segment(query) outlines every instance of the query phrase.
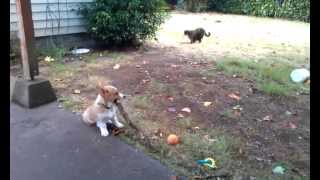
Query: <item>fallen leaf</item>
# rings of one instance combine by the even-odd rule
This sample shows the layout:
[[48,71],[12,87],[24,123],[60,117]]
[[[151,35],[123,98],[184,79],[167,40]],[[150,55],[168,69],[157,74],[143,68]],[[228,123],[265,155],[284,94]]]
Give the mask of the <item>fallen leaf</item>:
[[270,115],[266,116],[263,118],[263,121],[270,121],[272,119]]
[[237,95],[233,93],[230,94],[227,96],[229,97],[236,100],[240,100],[242,98]]
[[113,68],[114,70],[118,70],[120,67],[120,65],[118,64],[114,65]]
[[207,141],[212,142],[218,141],[216,140],[218,139],[213,139],[208,136],[210,135],[205,135],[204,137]]
[[49,57],[51,56],[46,56],[44,60],[44,61],[48,62],[52,62],[56,59]]
[[72,92],[75,94],[80,94],[82,92],[80,90],[76,89]]
[[207,101],[203,103],[205,107],[207,107],[211,105],[213,103],[211,102]]
[[296,129],[297,127],[297,125],[293,124],[295,123],[289,122],[289,125],[291,129]]
[[168,99],[168,100],[172,102],[174,99],[174,98],[170,96],[166,98]]
[[177,115],[177,117],[182,118],[184,117],[184,115],[180,113]]
[[241,116],[241,112],[237,110],[235,112],[234,110],[234,115],[237,117]]
[[234,106],[232,109],[235,110],[242,111],[244,109],[239,105]]
[[192,128],[195,130],[199,130],[201,129],[197,126]]
[[187,107],[186,107],[181,110],[181,111],[189,113],[191,113],[191,109]]

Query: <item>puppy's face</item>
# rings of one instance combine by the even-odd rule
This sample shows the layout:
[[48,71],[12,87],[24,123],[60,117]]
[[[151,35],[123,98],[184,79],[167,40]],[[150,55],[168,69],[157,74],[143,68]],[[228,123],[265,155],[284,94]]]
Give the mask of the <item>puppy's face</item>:
[[100,82],[98,86],[99,92],[100,96],[101,95],[105,102],[115,102],[123,98],[125,98],[125,96],[121,93],[120,93],[116,87],[109,85],[104,85],[101,83]]
[[188,29],[187,31],[186,29],[184,32],[184,35],[188,35],[189,33]]

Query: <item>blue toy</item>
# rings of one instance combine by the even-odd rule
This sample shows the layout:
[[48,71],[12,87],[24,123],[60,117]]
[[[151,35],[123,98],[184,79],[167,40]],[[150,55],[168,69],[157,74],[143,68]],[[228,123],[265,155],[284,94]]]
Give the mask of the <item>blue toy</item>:
[[200,165],[202,165],[206,166],[210,168],[217,168],[215,160],[211,158],[207,158],[203,160],[197,160],[197,163]]

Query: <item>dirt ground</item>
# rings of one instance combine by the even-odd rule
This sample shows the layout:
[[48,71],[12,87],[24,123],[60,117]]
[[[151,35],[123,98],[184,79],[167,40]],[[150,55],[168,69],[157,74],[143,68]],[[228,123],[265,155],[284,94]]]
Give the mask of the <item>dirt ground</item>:
[[[74,60],[63,63],[63,66],[41,62],[41,76],[49,77],[64,107],[80,113],[86,106],[94,101],[97,92],[95,88],[97,79],[103,79],[111,83],[130,96],[124,102],[126,107],[134,121],[145,130],[147,135],[159,144],[159,148],[166,149],[165,154],[157,153],[153,156],[180,174],[185,176],[213,174],[223,172],[230,174],[236,179],[309,179],[310,172],[310,98],[308,94],[303,94],[282,97],[269,95],[256,89],[255,81],[251,78],[246,77],[229,75],[220,70],[216,69],[216,61],[230,56],[242,59],[279,61],[299,67],[309,63],[309,28],[309,24],[280,20],[231,15],[225,15],[213,13],[189,14],[175,12],[158,33],[158,42],[150,41],[138,50],[129,50],[115,51],[97,50],[91,54],[80,57],[65,57]],[[189,44],[187,39],[183,35],[183,30],[195,28],[201,26],[212,33],[212,37],[204,39],[203,43]],[[199,167],[190,161],[195,161],[207,155],[212,155],[217,159],[218,169],[198,172]],[[230,137],[234,145],[223,150],[230,152],[227,157],[215,147],[208,145],[212,142],[219,141],[219,137]],[[192,135],[199,135],[201,140],[208,149],[208,154],[197,154],[197,147],[201,153],[201,146],[187,145]],[[181,145],[174,147],[166,145],[166,134],[175,133],[182,139]],[[287,169],[284,175],[272,175],[272,168],[279,163],[286,163]],[[180,156],[176,160],[187,163],[171,162],[173,155]],[[180,111],[186,107],[190,108],[191,112]],[[113,69],[115,64],[120,64],[120,69]],[[74,93],[75,89],[80,90],[79,94]],[[204,101],[212,104],[204,105]],[[215,73],[205,73],[210,70]],[[215,153],[210,153],[211,147]]]

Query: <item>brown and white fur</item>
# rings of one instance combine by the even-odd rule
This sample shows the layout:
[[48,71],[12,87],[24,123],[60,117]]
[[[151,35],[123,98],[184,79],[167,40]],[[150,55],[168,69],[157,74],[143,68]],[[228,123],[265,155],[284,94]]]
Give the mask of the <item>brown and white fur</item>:
[[86,109],[82,115],[83,119],[84,122],[89,125],[93,125],[96,124],[96,125],[99,129],[102,137],[103,136],[108,136],[109,134],[108,130],[107,129],[107,122],[109,123],[113,123],[116,127],[121,128],[125,125],[119,122],[119,120],[117,116],[117,105],[114,103],[125,97],[122,93],[120,93],[116,87],[109,85],[105,85],[100,82],[99,81],[98,87],[99,93],[94,103]]

